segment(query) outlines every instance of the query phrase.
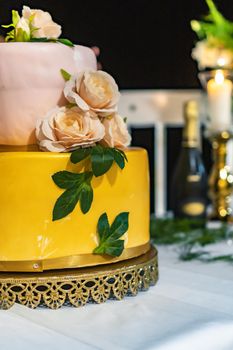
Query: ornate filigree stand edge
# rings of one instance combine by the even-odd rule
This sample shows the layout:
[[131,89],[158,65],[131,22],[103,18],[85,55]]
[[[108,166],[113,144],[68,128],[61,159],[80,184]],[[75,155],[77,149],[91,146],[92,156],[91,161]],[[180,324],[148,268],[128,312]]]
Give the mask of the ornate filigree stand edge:
[[158,273],[157,250],[152,245],[150,251],[136,258],[117,263],[101,266],[85,268],[43,272],[41,273],[0,273],[0,309],[8,309],[16,303],[32,308],[43,306],[53,309],[57,309],[64,305],[68,305],[76,307],[82,306],[89,302],[102,303],[109,299],[116,299],[120,300],[129,295],[135,296],[140,291],[147,290],[150,286],[154,285],[158,279]]

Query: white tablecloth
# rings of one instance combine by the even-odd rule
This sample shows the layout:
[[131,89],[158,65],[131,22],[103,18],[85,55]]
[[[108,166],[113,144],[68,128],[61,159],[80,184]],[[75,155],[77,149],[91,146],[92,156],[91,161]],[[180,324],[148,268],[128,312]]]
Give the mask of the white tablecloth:
[[90,304],[79,309],[66,307],[55,311],[42,308],[32,310],[17,304],[9,310],[0,312],[0,350],[48,350],[76,349],[80,350],[101,349],[111,350],[120,349],[138,349],[175,350],[233,350],[233,265],[222,263],[179,262],[177,256],[171,248],[159,247],[159,264],[160,278],[158,284],[146,292],[141,292],[135,297],[128,297],[121,301],[108,301],[102,305]]

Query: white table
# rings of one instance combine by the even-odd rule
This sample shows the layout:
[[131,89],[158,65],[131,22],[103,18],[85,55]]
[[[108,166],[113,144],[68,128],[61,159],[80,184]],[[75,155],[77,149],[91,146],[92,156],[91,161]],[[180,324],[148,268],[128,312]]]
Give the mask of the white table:
[[108,301],[102,305],[90,304],[81,308],[64,307],[56,311],[41,308],[34,310],[18,305],[7,311],[0,311],[0,350],[53,350],[76,349],[80,350],[99,349],[113,350],[122,349],[191,350],[233,350],[233,266],[226,263],[216,263],[206,264],[198,262],[181,262],[177,260],[177,255],[171,248],[159,247],[159,264],[160,278],[158,284],[146,292],[139,293],[137,297],[128,297],[121,301]]

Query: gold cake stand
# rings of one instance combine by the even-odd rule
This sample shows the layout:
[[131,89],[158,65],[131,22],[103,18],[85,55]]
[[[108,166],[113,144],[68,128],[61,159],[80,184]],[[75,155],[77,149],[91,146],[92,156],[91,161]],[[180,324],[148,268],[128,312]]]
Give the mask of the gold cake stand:
[[135,258],[121,262],[102,266],[64,270],[57,270],[38,273],[8,273],[4,272],[0,273],[0,309],[8,309],[17,303],[33,308],[40,306],[44,306],[53,309],[57,309],[64,305],[69,305],[77,307],[82,306],[89,302],[102,303],[109,299],[116,299],[121,300],[127,295],[135,295],[142,290],[147,290],[150,286],[155,284],[158,278],[157,249],[151,246],[150,251],[145,254]]

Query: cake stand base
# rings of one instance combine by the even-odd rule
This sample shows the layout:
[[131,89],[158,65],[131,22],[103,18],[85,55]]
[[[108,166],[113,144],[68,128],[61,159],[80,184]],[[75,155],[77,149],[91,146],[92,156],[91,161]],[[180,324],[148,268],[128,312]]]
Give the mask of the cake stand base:
[[56,270],[38,273],[0,273],[0,309],[8,309],[16,303],[32,308],[43,306],[53,309],[57,309],[64,305],[68,305],[77,307],[82,306],[89,302],[102,303],[109,299],[116,299],[121,300],[127,295],[136,295],[139,291],[147,290],[150,286],[155,284],[158,278],[157,250],[152,246],[150,251],[145,254],[135,258],[117,263],[101,266],[64,270]]

